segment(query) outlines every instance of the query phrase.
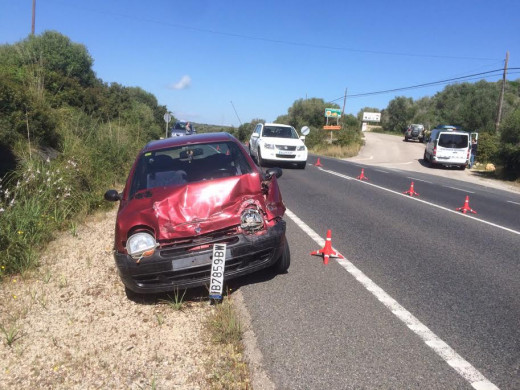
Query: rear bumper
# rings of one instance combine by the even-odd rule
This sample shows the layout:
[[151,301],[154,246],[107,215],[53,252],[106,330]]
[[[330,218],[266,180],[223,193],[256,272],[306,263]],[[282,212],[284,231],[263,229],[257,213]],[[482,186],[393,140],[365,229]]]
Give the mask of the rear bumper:
[[[209,280],[211,267],[212,247],[198,251],[188,251],[187,248],[178,247],[158,250],[155,254],[150,257],[141,259],[139,264],[127,254],[115,253],[115,260],[121,279],[126,287],[130,290],[137,293],[158,293],[207,285],[209,286]],[[263,235],[237,235],[227,244],[227,248],[224,279],[228,280],[264,269],[276,263],[281,255],[285,241],[285,221],[280,220]]]

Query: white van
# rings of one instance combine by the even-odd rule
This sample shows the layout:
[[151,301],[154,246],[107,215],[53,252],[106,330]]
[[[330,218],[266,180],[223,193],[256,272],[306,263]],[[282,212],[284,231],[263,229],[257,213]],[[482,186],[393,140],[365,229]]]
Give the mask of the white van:
[[426,144],[424,155],[424,160],[429,162],[431,167],[437,164],[447,166],[457,166],[464,171],[469,162],[471,146],[470,145],[470,133],[460,130],[454,126],[441,126],[432,130]]

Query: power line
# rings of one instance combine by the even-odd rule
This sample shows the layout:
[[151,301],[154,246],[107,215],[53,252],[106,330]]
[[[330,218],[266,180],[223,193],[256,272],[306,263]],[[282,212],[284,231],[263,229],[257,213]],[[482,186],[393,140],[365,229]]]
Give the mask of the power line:
[[497,58],[473,57],[458,56],[432,55],[413,53],[382,51],[358,49],[354,48],[316,44],[278,39],[267,38],[263,37],[201,28],[192,26],[156,20],[148,18],[142,18],[109,11],[101,11],[89,8],[74,6],[67,2],[55,1],[69,7],[96,13],[126,18],[154,24],[163,25],[180,29],[189,30],[211,34],[265,42],[310,48],[350,52],[381,55],[400,56],[425,58],[448,59],[468,60],[489,61],[497,61]]
[[[471,78],[481,78],[476,76],[488,75],[499,72],[503,72],[503,68],[484,72],[458,77],[426,83],[419,84],[411,86],[377,91],[348,95],[348,98],[362,97],[387,93],[400,91],[420,88],[437,85],[446,84],[455,81],[465,80],[466,81]],[[341,97],[328,101],[333,102],[340,100],[344,98],[342,95]],[[520,68],[508,68],[511,70],[516,70],[520,69]],[[501,74],[496,74],[497,76]]]

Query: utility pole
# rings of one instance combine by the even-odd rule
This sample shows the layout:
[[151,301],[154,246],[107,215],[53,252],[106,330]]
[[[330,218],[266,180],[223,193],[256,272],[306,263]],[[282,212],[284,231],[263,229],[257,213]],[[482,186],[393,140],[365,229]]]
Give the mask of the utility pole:
[[504,70],[503,74],[502,85],[500,94],[499,99],[497,115],[495,126],[495,130],[498,135],[499,131],[499,128],[501,119],[502,111],[503,101],[505,90],[506,77],[508,64],[509,55],[509,51],[507,51],[506,54]]
[[32,20],[31,35],[33,35],[34,37],[35,29],[35,16],[36,0],[33,0],[32,3]]
[[345,105],[346,107],[347,92],[348,88],[346,88],[345,91],[344,97],[344,101],[342,111],[342,115],[341,113],[342,117],[344,115]]

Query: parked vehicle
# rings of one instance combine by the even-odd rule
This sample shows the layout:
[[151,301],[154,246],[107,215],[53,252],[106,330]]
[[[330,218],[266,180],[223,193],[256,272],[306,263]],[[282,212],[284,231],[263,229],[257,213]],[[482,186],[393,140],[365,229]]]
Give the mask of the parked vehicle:
[[176,122],[173,126],[170,132],[170,137],[182,136],[194,134],[197,132],[191,123],[187,121],[176,121]]
[[250,156],[255,159],[260,166],[267,162],[287,162],[296,163],[299,168],[305,169],[308,153],[307,148],[304,143],[305,136],[299,136],[295,129],[291,126],[283,124],[271,123],[258,123],[250,138],[249,145]]
[[424,155],[424,160],[429,162],[432,167],[437,164],[447,166],[456,166],[463,170],[467,167],[470,155],[470,133],[461,130],[454,126],[445,125],[439,126],[432,130],[426,144]]
[[230,134],[221,132],[171,138],[150,142],[139,153],[132,167],[122,194],[113,189],[106,192],[105,200],[120,201],[115,230],[114,257],[121,278],[128,292],[143,293],[156,293],[205,285],[209,285],[213,245],[226,244],[224,276],[225,280],[256,272],[272,266],[277,272],[285,272],[290,264],[290,251],[285,235],[286,224],[282,218],[285,210],[277,180],[282,174],[281,168],[270,168],[264,173],[254,164],[243,145]]
[[408,141],[412,139],[417,140],[422,143],[424,140],[424,136],[425,132],[424,125],[420,124],[410,124],[404,133],[404,141]]

